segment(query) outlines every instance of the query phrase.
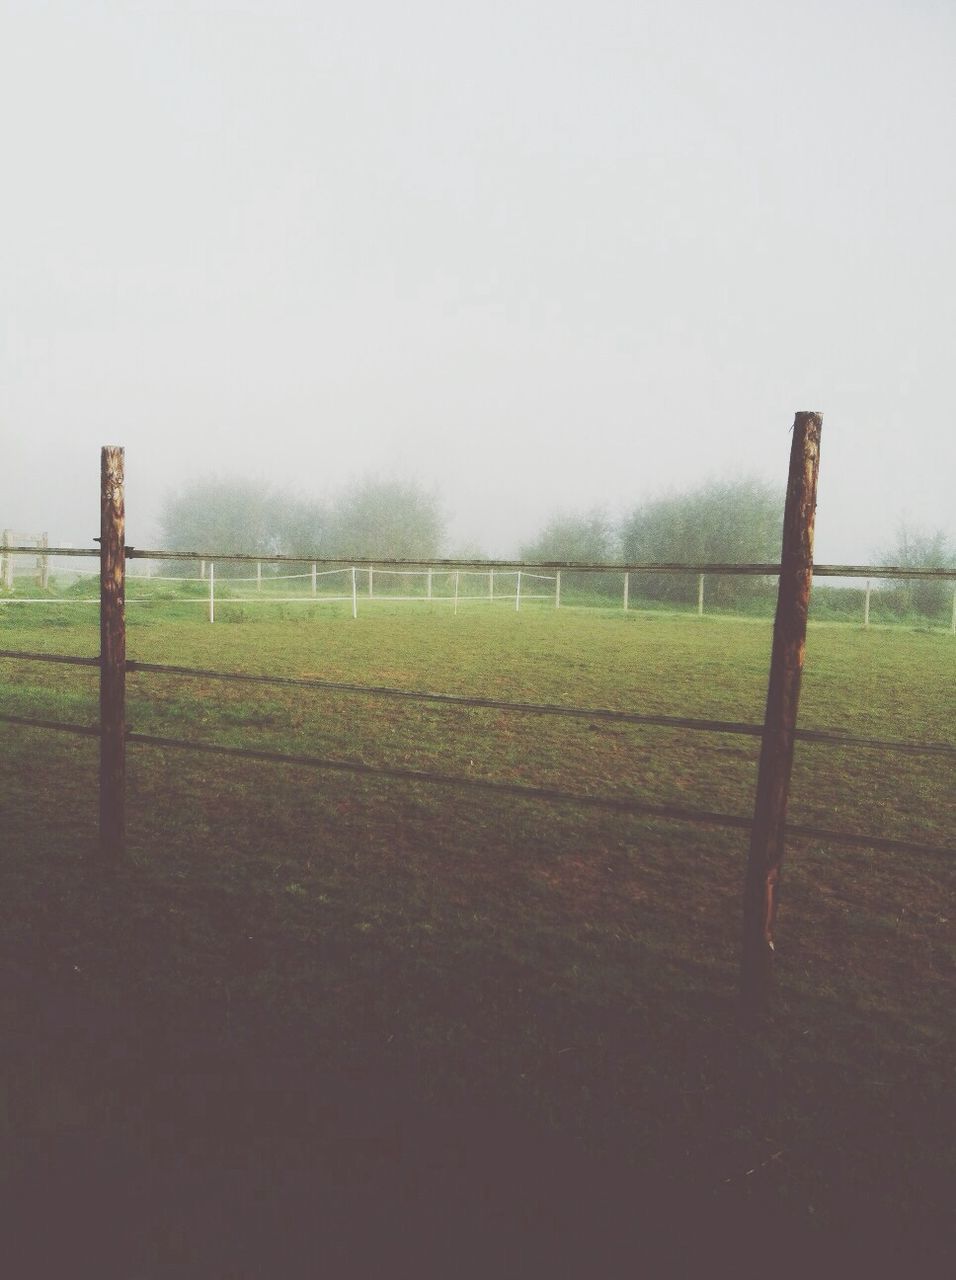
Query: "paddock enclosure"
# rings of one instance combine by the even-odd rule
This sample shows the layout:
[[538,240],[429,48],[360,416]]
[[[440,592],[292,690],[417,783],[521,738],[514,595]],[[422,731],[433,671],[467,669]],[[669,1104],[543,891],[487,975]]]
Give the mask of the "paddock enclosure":
[[[456,609],[450,567],[414,567],[416,590],[361,587],[361,566],[339,566],[342,600],[285,601],[289,582],[247,557],[229,578],[216,558],[188,566],[196,582],[138,580],[141,560],[129,558],[124,666],[126,861],[105,868],[98,843],[102,650],[99,611],[79,554],[54,558],[47,584],[21,582],[0,608],[0,782],[5,854],[0,862],[5,944],[19,969],[43,974],[51,994],[9,1004],[26,1051],[1,1067],[13,1097],[27,1069],[32,1100],[12,1128],[68,1164],[76,1141],[112,1143],[111,1168],[150,1167],[205,1206],[190,1247],[231,1207],[236,1252],[255,1256],[261,1214],[278,1224],[263,1255],[274,1262],[276,1241],[302,1241],[345,1274],[334,1244],[348,1223],[352,1251],[371,1239],[368,1214],[388,1205],[385,1231],[452,1261],[469,1240],[486,1274],[506,1274],[515,1240],[561,1260],[586,1247],[588,1266],[624,1242],[639,1262],[657,1232],[684,1239],[689,1212],[701,1230],[760,1222],[876,1238],[881,1223],[906,1234],[909,1260],[941,1249],[953,1176],[950,1087],[956,937],[948,903],[953,876],[956,649],[949,627],[810,620],[790,790],[773,1021],[756,1037],[736,1027],[741,896],[763,729],[772,617],[641,607],[640,597],[576,606],[553,566],[509,566],[554,576],[541,600],[506,590],[504,572]],[[129,1255],[183,1259],[166,1202],[134,1204]],[[237,1175],[237,1143],[253,1144],[257,1161]],[[304,1184],[323,1194],[289,1218]]]

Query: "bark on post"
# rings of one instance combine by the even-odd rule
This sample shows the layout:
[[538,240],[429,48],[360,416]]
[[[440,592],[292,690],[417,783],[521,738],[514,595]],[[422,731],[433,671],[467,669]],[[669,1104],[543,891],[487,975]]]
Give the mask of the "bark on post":
[[125,536],[124,449],[106,445],[101,452],[100,618],[100,852],[105,863],[116,864],[125,854],[125,685],[126,663],[125,618]]
[[802,411],[795,416],[784,520],[781,564],[767,700],[745,890],[741,983],[742,1012],[748,1021],[757,1021],[768,1011],[772,986],[775,926],[784,846],[784,832],[812,577],[812,556],[822,414]]

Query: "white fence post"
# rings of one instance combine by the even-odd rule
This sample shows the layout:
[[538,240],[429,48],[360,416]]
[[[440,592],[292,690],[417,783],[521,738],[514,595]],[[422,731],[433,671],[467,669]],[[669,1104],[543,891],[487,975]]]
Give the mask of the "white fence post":
[[257,561],[256,586],[257,592],[261,592],[262,586],[262,566],[261,561]]
[[214,563],[210,562],[209,567],[209,620],[211,624],[215,622],[215,607],[214,584],[215,580],[214,569]]
[[356,572],[354,565],[351,569],[352,599],[352,613],[353,619],[357,618],[357,595]]
[[373,597],[373,567],[370,565],[368,569],[368,595],[371,600]]
[[457,614],[459,598],[459,585],[460,571],[456,569],[454,577],[454,614]]
[[494,599],[494,569],[489,569],[489,598],[493,603]]
[[626,613],[629,607],[629,572],[625,571],[624,578],[623,609]]
[[432,576],[433,572],[430,566],[427,571],[427,599],[431,600],[433,596],[432,587]]
[[864,606],[864,619],[863,623],[864,629],[869,628],[870,615],[871,581],[867,579],[866,584]]
[[517,572],[517,578],[515,600],[515,610],[516,612],[520,610],[521,582],[522,573],[520,569]]
[[698,580],[698,616],[703,616],[704,610],[704,575],[700,574]]
[[556,569],[555,605],[555,608],[560,608],[561,600],[561,571]]
[[317,566],[314,562],[311,567],[311,593],[313,597],[317,595]]
[[206,577],[206,562],[204,559],[200,561],[200,578],[204,580]]
[[956,636],[956,583],[954,583],[953,605],[952,618],[952,625],[951,629],[954,636]]

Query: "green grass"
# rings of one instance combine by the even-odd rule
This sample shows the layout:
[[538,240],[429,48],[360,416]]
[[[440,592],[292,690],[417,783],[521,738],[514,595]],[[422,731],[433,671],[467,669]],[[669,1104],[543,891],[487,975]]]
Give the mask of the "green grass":
[[[209,1225],[224,1204],[259,1205],[274,1250],[306,1228],[281,1216],[306,1184],[319,1187],[325,1248],[361,1219],[350,1248],[370,1250],[411,1222],[444,1265],[471,1241],[482,1274],[532,1274],[501,1260],[520,1247],[566,1262],[577,1249],[647,1248],[660,1236],[687,1241],[686,1214],[709,1231],[765,1225],[817,1239],[847,1230],[860,1244],[892,1228],[929,1253],[942,1248],[949,1205],[954,946],[948,862],[792,841],[784,870],[775,1019],[760,1035],[741,1032],[735,1020],[735,979],[745,838],[740,834],[483,794],[130,746],[128,789],[130,867],[106,878],[95,871],[96,742],[1,725],[2,897],[12,1016],[24,1049],[7,1064],[8,1091],[20,1098],[25,1062],[38,1080],[28,1101],[8,1107],[10,1133],[62,1146],[65,1132],[107,1133],[131,1169],[148,1157],[177,1185],[191,1160],[212,1191],[201,1221],[156,1197],[132,1208],[141,1246],[179,1266],[213,1248]],[[352,621],[345,606],[239,626],[132,610],[127,651],[132,659],[490,696],[760,722],[771,642],[769,622],[606,611],[377,606]],[[757,740],[139,674],[129,676],[129,720],[135,730],[749,813],[756,771]],[[952,741],[956,644],[945,634],[818,625],[809,631],[800,724],[880,737]],[[956,806],[949,760],[798,744],[790,814],[794,821],[951,845]],[[96,672],[3,660],[0,711],[94,723]],[[55,626],[24,611],[0,617],[0,647],[95,654],[96,622]],[[327,1266],[345,1275],[352,1254],[328,1255]],[[576,1274],[605,1274],[592,1251]],[[366,1227],[373,1206],[384,1215],[378,1235]]]

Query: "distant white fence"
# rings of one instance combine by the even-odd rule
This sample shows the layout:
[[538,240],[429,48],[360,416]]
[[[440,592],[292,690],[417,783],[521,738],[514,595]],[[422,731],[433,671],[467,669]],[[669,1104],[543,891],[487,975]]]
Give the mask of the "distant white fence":
[[[229,555],[192,561],[199,575],[143,573],[148,564],[170,555],[187,569],[191,561],[177,553],[139,552],[128,562],[126,603],[132,606],[172,603],[204,607],[214,623],[217,605],[295,605],[348,603],[355,618],[362,603],[418,603],[451,604],[455,612],[463,605],[483,602],[511,606],[518,612],[524,602],[551,602],[555,608],[562,608],[562,569],[545,565],[520,567],[507,565],[439,564],[414,566],[367,562],[319,570],[316,560],[306,572],[282,573],[280,569],[310,562]],[[0,604],[90,605],[98,597],[62,592],[84,578],[97,579],[99,571],[76,570],[74,557],[96,554],[67,548],[50,548],[46,533],[28,536],[5,530],[0,538]],[[852,623],[855,614],[865,628],[878,624],[908,621],[903,615],[894,616],[897,607],[880,599],[894,592],[893,579],[949,579],[953,589],[950,630],[956,636],[956,570],[908,570],[890,566],[814,566],[816,578],[866,579],[846,608],[828,602],[825,618]],[[612,605],[609,583],[616,576],[623,592],[617,597],[624,612],[632,608],[632,574],[668,573],[697,578],[696,614],[705,616],[705,583],[728,573],[768,574],[776,566],[671,565],[629,566],[567,565],[577,603]],[[30,576],[45,593],[53,583],[57,596],[16,595],[14,582]],[[596,596],[580,596],[580,572],[595,573],[603,584]],[[217,575],[216,567],[239,562],[256,570],[249,576]],[[201,586],[203,591],[171,595],[160,585]],[[32,563],[29,574],[15,567],[15,559]]]
[[[48,534],[22,534],[6,528],[0,536],[0,586],[7,590],[13,590],[17,558],[24,559],[21,548],[35,546],[38,552],[32,570],[35,574],[37,585],[45,591],[49,584],[49,557],[44,553],[49,544]],[[16,553],[10,548],[18,548]]]
[[[264,561],[257,562],[255,576],[220,579],[218,596],[214,561],[203,561],[199,578],[153,576],[151,582],[202,582],[208,585],[208,596],[196,603],[208,604],[209,622],[215,622],[217,604],[308,604],[350,602],[353,619],[358,616],[360,598],[366,602],[451,604],[456,613],[461,604],[477,602],[511,603],[518,612],[523,601],[546,600],[560,606],[560,571],[550,575],[514,570],[437,569],[433,567],[398,569],[374,566],[348,566],[319,572],[315,563],[307,574],[262,574]],[[292,594],[277,594],[267,588],[279,582],[307,582],[310,590]],[[342,583],[342,591],[328,590],[319,591],[319,579],[333,579]],[[253,583],[257,594],[234,594],[230,587]],[[540,583],[554,583],[552,591],[533,589]],[[387,584],[397,579],[399,590],[387,590]],[[136,597],[127,594],[127,603],[137,603]],[[401,585],[420,587],[417,592]]]

